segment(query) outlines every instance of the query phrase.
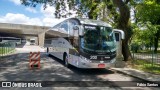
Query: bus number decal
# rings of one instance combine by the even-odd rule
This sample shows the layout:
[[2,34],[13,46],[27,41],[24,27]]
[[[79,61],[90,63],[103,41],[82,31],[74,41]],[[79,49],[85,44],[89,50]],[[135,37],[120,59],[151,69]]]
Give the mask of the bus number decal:
[[97,59],[97,56],[90,56],[90,59]]

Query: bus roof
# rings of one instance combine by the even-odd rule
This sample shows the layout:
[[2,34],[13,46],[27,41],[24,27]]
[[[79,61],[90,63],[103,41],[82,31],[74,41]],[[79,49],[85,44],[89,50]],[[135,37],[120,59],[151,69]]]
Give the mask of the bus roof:
[[96,20],[84,18],[69,18],[65,20],[54,26],[52,27],[55,27],[61,23],[62,23],[69,20],[76,20],[81,24],[86,24],[95,25],[102,26],[111,27],[111,25],[105,22],[100,20]]
[[84,24],[97,25],[102,26],[111,27],[111,25],[107,23],[100,20],[95,20],[83,18],[76,18],[81,22],[79,23]]

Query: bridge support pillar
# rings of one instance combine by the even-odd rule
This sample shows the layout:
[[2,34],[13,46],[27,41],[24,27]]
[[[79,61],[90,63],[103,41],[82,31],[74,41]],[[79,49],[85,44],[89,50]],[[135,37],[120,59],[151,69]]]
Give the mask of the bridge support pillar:
[[45,33],[42,33],[38,34],[38,45],[40,46],[44,46]]

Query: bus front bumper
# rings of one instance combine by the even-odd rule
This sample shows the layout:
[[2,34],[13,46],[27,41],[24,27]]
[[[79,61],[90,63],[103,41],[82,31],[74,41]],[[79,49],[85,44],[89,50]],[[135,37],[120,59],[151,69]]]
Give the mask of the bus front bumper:
[[78,62],[78,68],[89,68],[87,69],[92,68],[103,68],[101,69],[105,68],[109,68],[113,66],[115,61],[116,61],[116,59],[112,59],[110,62],[106,63],[101,62],[97,63],[89,62],[85,62],[80,60],[80,62]]

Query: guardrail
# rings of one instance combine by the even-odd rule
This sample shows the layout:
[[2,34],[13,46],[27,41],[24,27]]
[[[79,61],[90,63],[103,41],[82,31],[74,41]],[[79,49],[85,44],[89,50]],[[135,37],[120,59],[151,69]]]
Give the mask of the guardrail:
[[15,43],[16,42],[0,42],[0,57],[6,56],[14,52],[15,50],[15,46],[16,48]]
[[142,49],[135,51],[135,49],[133,49],[132,53],[131,51],[132,57],[132,62],[135,68],[140,69],[144,71],[146,71],[152,73],[160,74],[160,55],[159,50],[156,54],[154,51],[154,48],[150,49]]

